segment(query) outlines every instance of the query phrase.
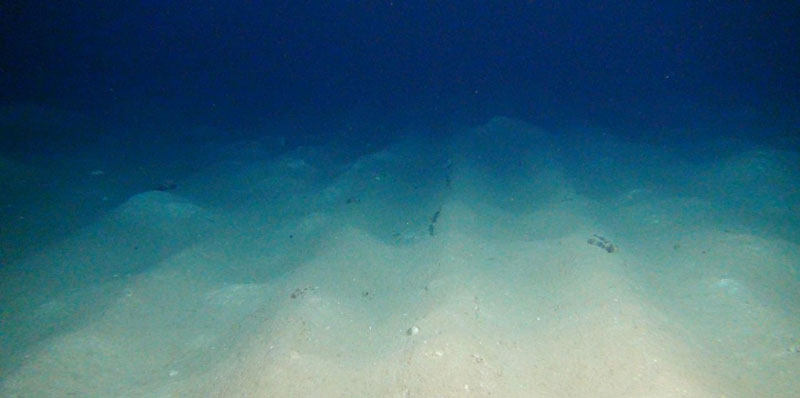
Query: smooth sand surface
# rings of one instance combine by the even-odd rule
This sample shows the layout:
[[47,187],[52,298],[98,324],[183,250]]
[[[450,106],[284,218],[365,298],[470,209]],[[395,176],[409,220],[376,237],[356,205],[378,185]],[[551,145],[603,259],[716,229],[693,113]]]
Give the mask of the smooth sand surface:
[[[607,132],[586,130],[557,135],[505,117],[437,140],[411,134],[393,145],[363,154],[332,147],[301,147],[278,154],[257,141],[226,146],[170,191],[146,191],[129,196],[70,234],[27,249],[19,246],[3,267],[0,395],[11,397],[89,396],[122,397],[467,397],[794,397],[800,389],[800,171],[797,152],[719,145],[726,154],[700,160],[690,152],[654,143],[624,141]],[[0,158],[4,179],[26,167]],[[20,206],[7,202],[7,213]]]

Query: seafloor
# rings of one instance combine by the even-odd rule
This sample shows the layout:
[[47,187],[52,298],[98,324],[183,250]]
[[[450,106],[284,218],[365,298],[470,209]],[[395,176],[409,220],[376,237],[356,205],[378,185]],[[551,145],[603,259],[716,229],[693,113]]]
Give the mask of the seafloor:
[[798,151],[755,145],[720,134],[713,138],[683,137],[683,141],[626,138],[591,127],[549,132],[509,118],[495,118],[483,125],[434,138],[415,130],[379,149],[344,141],[338,145],[289,146],[281,139],[248,140],[193,152],[193,157],[160,162],[141,158],[85,156],[41,161],[0,158],[0,182],[8,188],[0,196],[2,276],[0,280],[0,395],[7,397],[93,396],[98,397],[458,397],[795,397],[800,387],[800,159]]

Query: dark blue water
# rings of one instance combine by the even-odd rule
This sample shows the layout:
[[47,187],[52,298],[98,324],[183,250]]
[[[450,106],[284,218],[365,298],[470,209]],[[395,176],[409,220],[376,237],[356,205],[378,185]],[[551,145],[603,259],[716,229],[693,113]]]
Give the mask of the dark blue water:
[[61,2],[37,1],[8,3],[1,10],[3,42],[0,81],[0,101],[5,104],[33,103],[71,110],[117,125],[209,124],[215,126],[238,126],[279,119],[306,124],[354,119],[394,124],[480,122],[498,113],[544,123],[583,122],[628,130],[679,125],[726,116],[727,108],[752,108],[764,120],[789,119],[800,92],[800,56],[798,52],[800,5],[789,1],[748,2],[606,1],[513,1],[509,2],[347,1],[194,2],[174,1],[121,3],[100,1]]

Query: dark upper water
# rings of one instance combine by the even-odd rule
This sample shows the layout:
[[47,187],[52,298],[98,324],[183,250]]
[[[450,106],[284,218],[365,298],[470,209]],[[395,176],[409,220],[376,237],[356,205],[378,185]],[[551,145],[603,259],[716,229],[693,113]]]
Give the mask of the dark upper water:
[[[2,45],[0,61],[0,102],[7,106],[25,104],[68,112],[66,129],[20,128],[19,118],[4,116],[3,150],[62,149],[96,141],[99,134],[75,119],[75,113],[91,120],[91,127],[101,130],[109,126],[174,131],[180,126],[212,126],[221,136],[265,134],[264,130],[243,132],[243,126],[277,124],[307,137],[323,130],[358,131],[353,125],[402,127],[413,126],[441,127],[458,123],[477,124],[499,114],[525,119],[543,126],[590,124],[641,138],[655,130],[726,124],[740,129],[768,124],[784,136],[796,134],[800,71],[800,3],[789,1],[639,1],[635,2],[601,1],[306,1],[161,1],[115,2],[89,0],[76,2],[33,1],[4,3],[0,8]],[[745,134],[726,128],[728,134]]]

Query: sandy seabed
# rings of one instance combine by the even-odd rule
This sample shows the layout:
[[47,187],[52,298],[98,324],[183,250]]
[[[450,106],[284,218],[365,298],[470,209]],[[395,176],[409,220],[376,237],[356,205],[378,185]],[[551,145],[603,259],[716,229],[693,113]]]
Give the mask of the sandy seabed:
[[[277,152],[265,141],[248,141],[222,148],[194,173],[176,182],[176,190],[138,192],[73,233],[17,255],[2,271],[1,396],[13,397],[95,396],[100,397],[616,397],[794,397],[800,389],[800,155],[795,152],[710,141],[717,154],[704,159],[662,143],[626,141],[607,132],[588,130],[555,135],[509,118],[494,118],[485,125],[435,139],[413,133],[384,149],[355,154],[338,147],[303,147]],[[18,174],[23,166],[4,159],[0,172]],[[115,178],[105,171],[94,178]]]

